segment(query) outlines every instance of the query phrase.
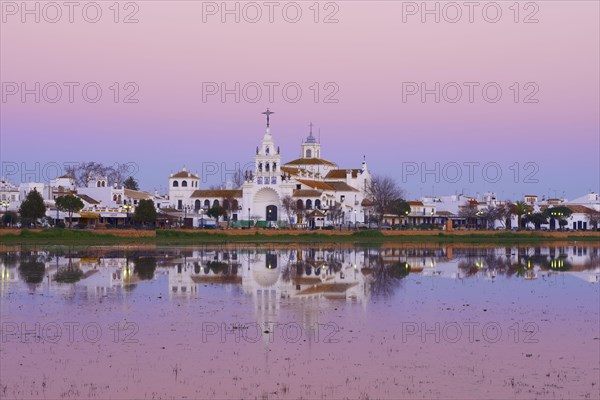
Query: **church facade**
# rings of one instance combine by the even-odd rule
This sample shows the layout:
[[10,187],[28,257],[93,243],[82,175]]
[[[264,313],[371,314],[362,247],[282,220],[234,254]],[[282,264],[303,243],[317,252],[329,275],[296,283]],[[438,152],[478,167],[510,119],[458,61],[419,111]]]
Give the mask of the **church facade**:
[[169,198],[174,208],[189,210],[190,214],[202,214],[215,205],[221,205],[227,210],[230,220],[256,224],[266,226],[297,225],[319,227],[335,224],[364,222],[367,217],[365,210],[366,193],[371,177],[364,157],[360,168],[340,169],[336,163],[322,158],[321,143],[313,136],[312,125],[308,136],[301,145],[302,157],[282,163],[282,155],[271,132],[270,117],[273,112],[268,110],[264,113],[267,117],[267,124],[265,132],[255,154],[254,171],[245,171],[243,184],[239,188],[224,190],[204,190],[199,188],[199,177],[185,169],[169,177]]

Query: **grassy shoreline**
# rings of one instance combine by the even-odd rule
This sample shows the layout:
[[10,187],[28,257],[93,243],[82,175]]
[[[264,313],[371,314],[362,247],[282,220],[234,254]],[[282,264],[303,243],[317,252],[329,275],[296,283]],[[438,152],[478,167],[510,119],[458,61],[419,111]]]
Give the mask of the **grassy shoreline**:
[[197,244],[244,243],[301,243],[305,244],[320,243],[350,243],[363,244],[374,243],[378,244],[389,243],[454,243],[477,244],[524,244],[548,242],[573,242],[600,243],[600,232],[530,232],[466,231],[443,232],[437,231],[341,231],[305,231],[233,230],[224,231],[174,230],[142,231],[129,230],[83,231],[61,229],[25,230],[0,231],[0,244],[12,245],[45,244],[65,244],[72,245],[83,244],[114,245],[127,244],[184,245]]

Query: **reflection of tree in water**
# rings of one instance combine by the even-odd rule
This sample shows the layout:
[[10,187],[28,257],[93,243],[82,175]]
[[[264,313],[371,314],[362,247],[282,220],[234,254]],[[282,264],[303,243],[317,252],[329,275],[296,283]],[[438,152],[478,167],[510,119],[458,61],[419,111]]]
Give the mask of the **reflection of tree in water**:
[[568,256],[562,254],[558,256],[558,257],[546,260],[546,262],[542,264],[542,268],[547,269],[551,271],[567,271],[572,268],[572,264],[567,260]]
[[58,282],[63,283],[74,283],[78,281],[82,278],[84,274],[82,270],[72,262],[72,258],[69,254],[68,258],[68,262],[66,267],[60,267],[54,275],[53,279]]
[[208,261],[204,268],[204,272],[206,275],[210,271],[217,275],[227,275],[225,276],[233,275],[237,275],[238,269],[238,263],[229,263],[221,261]]
[[18,266],[19,264],[19,256],[17,252],[8,252],[4,253],[0,253],[0,262],[4,264],[8,269],[13,268]]
[[140,280],[152,280],[157,266],[156,257],[139,257],[134,260],[134,273],[138,276]]
[[45,274],[45,264],[37,260],[36,257],[28,257],[24,259],[22,257],[19,267],[19,273],[22,279],[28,284],[35,286],[43,282]]
[[383,258],[379,256],[377,257],[371,257],[368,268],[363,268],[363,273],[368,274],[367,278],[367,282],[370,288],[371,293],[375,296],[389,297],[392,296],[402,280],[409,274],[411,269],[408,263],[402,261],[389,265],[385,265]]

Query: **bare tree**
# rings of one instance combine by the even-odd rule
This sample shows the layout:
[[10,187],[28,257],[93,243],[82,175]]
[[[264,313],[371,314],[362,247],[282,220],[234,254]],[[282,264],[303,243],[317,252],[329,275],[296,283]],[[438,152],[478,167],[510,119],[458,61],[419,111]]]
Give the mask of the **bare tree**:
[[239,188],[244,184],[246,180],[246,176],[244,172],[239,168],[238,169],[235,173],[234,173],[232,178],[232,182],[235,188]]
[[290,195],[287,195],[282,198],[281,203],[283,209],[286,213],[288,221],[291,227],[292,222],[291,220],[292,214],[295,210],[296,202]]
[[598,229],[598,228],[600,224],[600,212],[590,208],[589,207],[586,213],[590,226],[594,229]]
[[340,203],[335,202],[335,204],[329,207],[327,211],[327,214],[330,218],[333,221],[334,225],[340,225],[341,227],[340,221],[343,215],[343,211]]
[[234,212],[238,211],[239,205],[238,206],[238,201],[231,195],[227,195],[222,201],[222,206],[225,212],[225,216],[227,221],[227,226],[229,229],[231,219]]
[[391,177],[378,175],[374,175],[366,188],[367,196],[373,204],[373,208],[378,219],[378,222],[382,220],[384,214],[392,202],[398,199],[404,198],[403,190],[399,188],[396,182]]
[[77,186],[87,186],[92,179],[103,177],[106,177],[110,185],[116,184],[117,186],[121,187],[126,179],[132,175],[131,167],[127,164],[119,164],[117,163],[112,166],[106,166],[98,162],[90,161],[92,162],[84,162],[74,165],[66,166],[66,174],[74,179]]
[[476,204],[470,201],[468,204],[460,207],[458,214],[460,218],[465,218],[467,227],[474,226],[474,222],[478,217],[478,209]]
[[126,179],[131,176],[133,171],[130,171],[130,166],[126,164],[120,164],[116,163],[116,164],[110,167],[106,167],[106,175],[110,184],[112,185],[116,184],[118,187],[122,187]]
[[504,228],[508,227],[508,222],[510,219],[512,215],[512,208],[510,203],[506,203],[496,207],[497,209],[498,219],[501,223]]
[[90,181],[95,178],[100,177],[107,176],[107,172],[108,168],[100,163],[94,162],[83,162],[76,165],[66,166],[66,174],[75,180],[76,186],[87,186]]

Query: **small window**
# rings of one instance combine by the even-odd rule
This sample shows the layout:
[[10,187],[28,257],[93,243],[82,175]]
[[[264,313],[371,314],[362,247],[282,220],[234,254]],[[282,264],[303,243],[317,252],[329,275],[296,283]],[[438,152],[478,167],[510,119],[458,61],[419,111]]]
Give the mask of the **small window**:
[[187,181],[185,180],[183,180],[182,183],[182,187],[187,187],[188,185]]
[[179,183],[176,179],[173,183],[173,187],[179,187]]
[[310,158],[312,157],[312,153],[311,149],[307,149],[306,152],[306,158]]

